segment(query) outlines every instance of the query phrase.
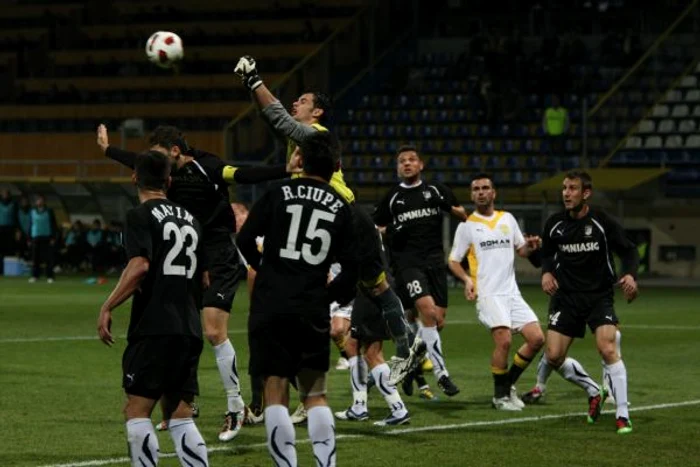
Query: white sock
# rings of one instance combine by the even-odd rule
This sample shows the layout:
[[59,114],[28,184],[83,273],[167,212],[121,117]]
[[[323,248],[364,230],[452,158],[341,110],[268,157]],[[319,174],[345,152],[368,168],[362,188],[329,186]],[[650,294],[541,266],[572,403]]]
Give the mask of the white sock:
[[336,454],[335,427],[333,415],[329,407],[325,406],[316,406],[308,410],[308,430],[309,438],[312,443],[313,452],[318,466],[325,467],[336,467]]
[[[614,396],[612,396],[612,392],[610,387],[608,383],[607,368],[605,361],[601,361],[602,366],[603,370],[603,384],[606,389],[613,399],[614,401]],[[621,332],[618,330],[616,330],[615,340],[617,356],[621,359],[622,358],[621,351]]]
[[168,429],[174,444],[177,455],[181,465],[184,467],[191,466],[200,466],[204,467],[208,466],[208,457],[206,444],[192,418],[184,418],[182,419],[171,419],[168,423]]
[[352,393],[353,391],[353,403],[352,408],[353,412],[360,414],[367,411],[367,379],[366,364],[363,357],[353,356],[348,359],[349,365]]
[[433,371],[436,378],[438,379],[444,375],[449,376],[448,372],[445,365],[445,361],[442,350],[440,334],[439,333],[436,326],[426,327],[425,326],[419,329],[419,335],[425,342],[427,346],[429,356],[433,364]]
[[278,466],[293,467],[297,467],[297,455],[295,445],[295,431],[287,407],[280,405],[272,405],[265,408],[264,415],[267,438],[267,444],[268,450],[273,460]]
[[552,372],[553,368],[548,362],[544,354],[543,354],[538,364],[537,371],[537,378],[536,387],[540,389],[541,391],[545,391],[547,382]]
[[567,357],[562,365],[556,370],[563,378],[584,389],[587,393],[589,397],[594,397],[599,394],[600,388],[596,382],[592,379],[579,362],[572,358]]
[[219,372],[227,395],[228,412],[237,412],[243,410],[245,405],[240,392],[239,377],[237,369],[236,354],[234,348],[228,338],[225,342],[213,347]]
[[388,364],[383,363],[371,369],[371,371],[376,383],[376,386],[383,396],[394,416],[398,417],[402,417],[406,415],[407,411],[399,393],[398,392],[395,385],[389,385],[390,371]]
[[159,445],[157,436],[150,418],[134,418],[126,421],[126,427],[129,455],[132,467],[155,466],[158,464],[159,452]]
[[629,418],[628,405],[627,382],[627,375],[626,368],[623,361],[621,360],[611,365],[606,365],[606,379],[616,403],[616,417],[618,418],[622,417]]

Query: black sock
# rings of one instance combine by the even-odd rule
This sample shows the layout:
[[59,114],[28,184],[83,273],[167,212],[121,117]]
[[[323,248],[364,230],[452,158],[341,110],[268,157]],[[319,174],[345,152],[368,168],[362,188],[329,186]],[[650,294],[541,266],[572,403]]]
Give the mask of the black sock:
[[526,368],[528,367],[532,360],[525,357],[521,354],[517,352],[510,367],[508,374],[510,379],[510,385],[514,385],[517,381]]
[[378,303],[382,311],[383,316],[396,347],[397,356],[401,358],[407,358],[409,355],[409,348],[407,326],[404,316],[404,311],[400,299],[390,287],[376,297]]
[[510,392],[510,377],[507,369],[493,367],[491,368],[494,381],[494,397],[497,399],[509,396]]
[[423,374],[422,367],[421,369],[420,364],[416,370],[415,369],[415,373],[414,377],[417,385],[420,388],[428,385],[428,384]]

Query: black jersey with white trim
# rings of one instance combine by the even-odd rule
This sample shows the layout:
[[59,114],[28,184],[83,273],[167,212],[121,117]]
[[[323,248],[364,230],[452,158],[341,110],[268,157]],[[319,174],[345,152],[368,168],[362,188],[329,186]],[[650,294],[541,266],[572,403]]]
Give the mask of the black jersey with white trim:
[[390,190],[375,208],[374,220],[377,225],[387,227],[388,241],[392,265],[398,269],[443,265],[445,261],[442,238],[443,222],[443,212],[450,212],[451,208],[459,204],[452,190],[441,183],[423,181],[411,186],[401,183]]
[[621,275],[631,274],[635,278],[639,262],[639,256],[635,245],[626,237],[623,227],[603,211],[591,207],[586,215],[579,219],[574,219],[566,212],[555,213],[546,221],[542,237],[542,273],[551,272],[556,278],[562,291],[597,291],[612,287],[617,277],[613,254],[618,254],[622,262]]
[[206,269],[207,261],[201,242],[202,233],[199,222],[185,208],[165,199],[153,199],[141,204],[127,213],[124,237],[124,245],[128,258],[143,257],[149,261],[149,269],[140,287],[134,294],[128,334],[129,341],[145,336],[182,335],[202,338],[202,330],[199,312],[202,292],[202,271]]

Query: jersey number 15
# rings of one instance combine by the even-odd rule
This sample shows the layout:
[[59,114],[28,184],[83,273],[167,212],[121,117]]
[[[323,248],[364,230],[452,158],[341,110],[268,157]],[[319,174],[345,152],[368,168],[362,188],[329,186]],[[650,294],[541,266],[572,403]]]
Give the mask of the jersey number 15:
[[[319,221],[325,221],[331,223],[335,220],[335,214],[317,209],[313,209],[311,215],[304,237],[306,241],[302,243],[300,251],[297,247],[299,233],[304,207],[301,205],[287,205],[286,210],[291,216],[291,221],[286,246],[280,250],[280,257],[288,259],[297,260],[301,258],[306,262],[312,265],[317,265],[323,263],[327,257],[330,248],[331,236],[327,230],[318,226]],[[321,242],[319,251],[313,254],[311,242],[318,238]]]

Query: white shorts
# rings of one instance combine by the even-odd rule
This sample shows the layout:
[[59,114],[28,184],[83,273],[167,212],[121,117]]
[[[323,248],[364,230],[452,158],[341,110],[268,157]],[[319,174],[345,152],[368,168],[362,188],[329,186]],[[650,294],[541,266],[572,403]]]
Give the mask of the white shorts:
[[538,319],[531,307],[525,302],[521,295],[505,295],[499,296],[478,297],[476,307],[479,321],[490,329],[501,327],[506,327],[516,332],[520,332],[525,325],[534,322],[538,322]]
[[351,321],[351,318],[354,301],[341,308],[337,302],[333,302],[330,306],[330,312],[331,318],[338,317],[346,319]]

